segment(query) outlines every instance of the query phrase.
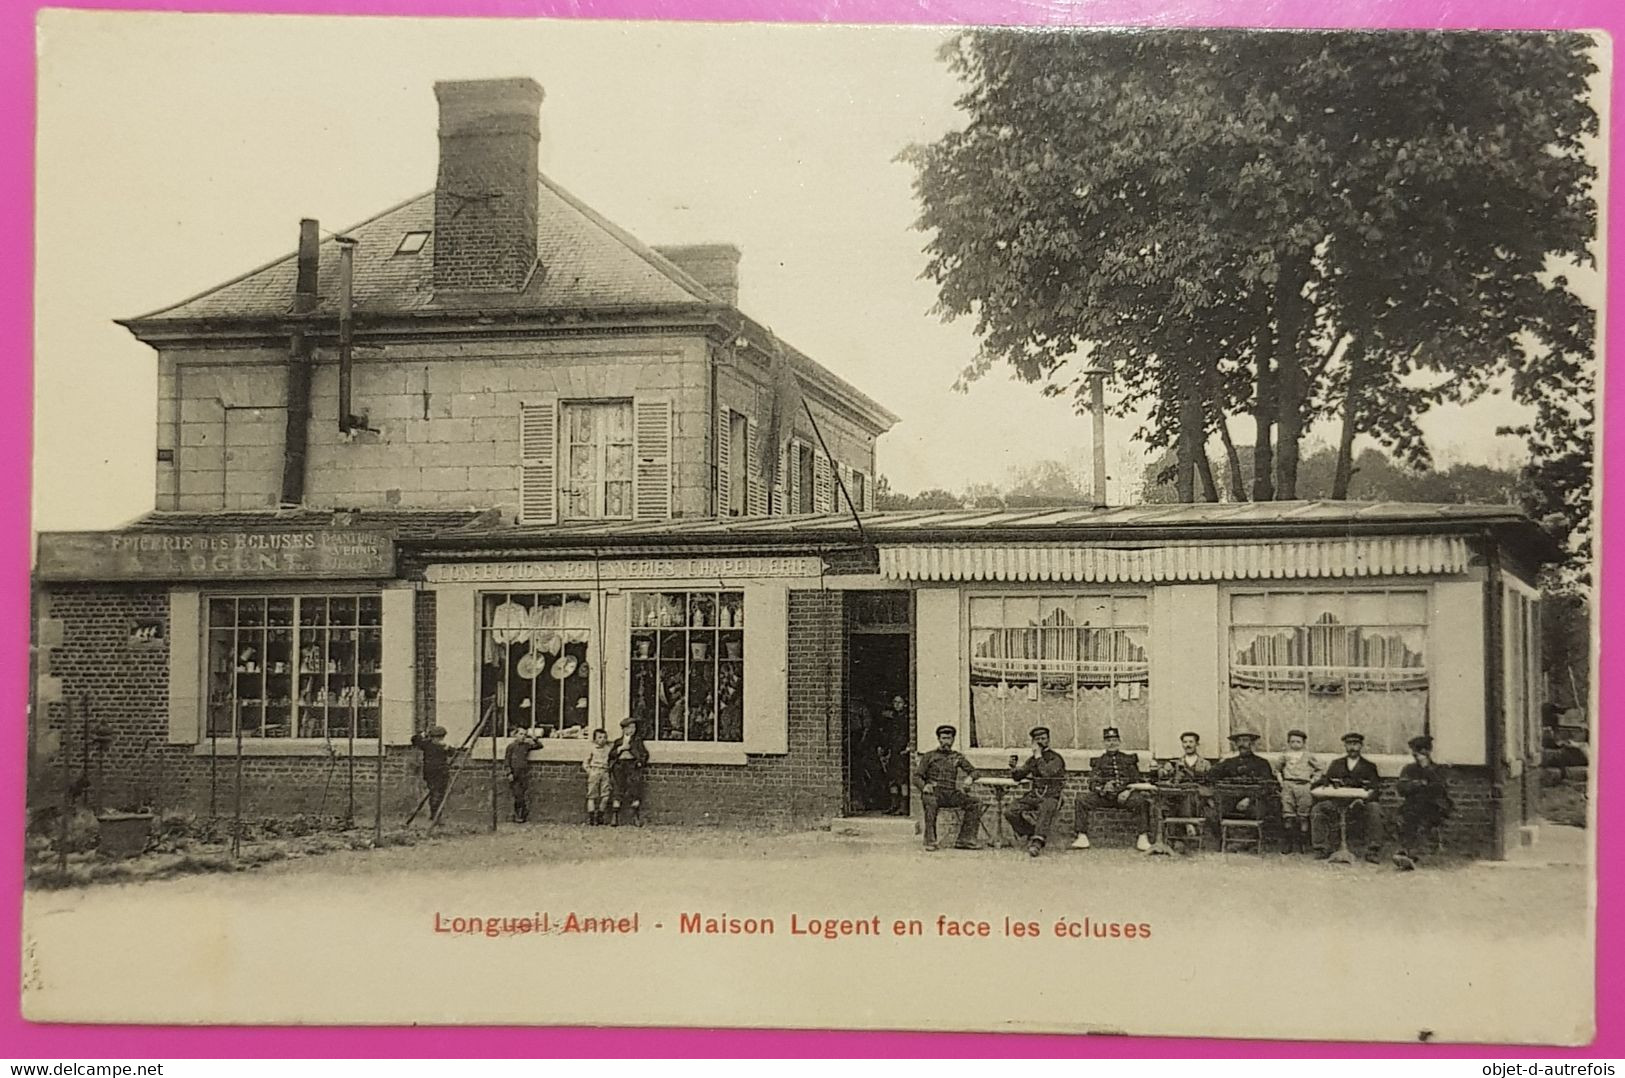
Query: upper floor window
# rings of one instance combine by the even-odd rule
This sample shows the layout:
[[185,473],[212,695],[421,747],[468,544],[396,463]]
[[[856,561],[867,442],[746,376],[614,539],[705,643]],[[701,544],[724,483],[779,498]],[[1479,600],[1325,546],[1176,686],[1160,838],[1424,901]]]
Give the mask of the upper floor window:
[[815,463],[816,457],[812,446],[797,441],[795,448],[796,513],[810,514],[815,512],[815,498],[816,486]]
[[561,506],[564,519],[623,519],[632,517],[633,443],[633,409],[631,400],[600,402],[565,401],[560,404],[566,464]]
[[867,493],[866,488],[867,478],[864,472],[855,469],[850,473],[851,487],[848,493],[852,504],[857,510],[862,511],[867,510]]
[[729,411],[728,416],[728,442],[729,452],[726,459],[727,480],[726,485],[726,516],[740,517],[748,514],[750,487],[749,463],[751,442],[747,418],[738,412]]

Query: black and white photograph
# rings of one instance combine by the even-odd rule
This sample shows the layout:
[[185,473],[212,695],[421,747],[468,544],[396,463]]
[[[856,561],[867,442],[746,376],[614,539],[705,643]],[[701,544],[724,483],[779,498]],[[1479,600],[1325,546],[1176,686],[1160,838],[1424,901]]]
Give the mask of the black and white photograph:
[[46,12],[39,19],[35,437],[23,1012],[33,1022],[338,1026],[392,1024],[1038,1032],[1261,1039],[1581,1045],[1594,1036],[1596,488],[1611,44],[1603,34],[1480,31],[1044,30]]

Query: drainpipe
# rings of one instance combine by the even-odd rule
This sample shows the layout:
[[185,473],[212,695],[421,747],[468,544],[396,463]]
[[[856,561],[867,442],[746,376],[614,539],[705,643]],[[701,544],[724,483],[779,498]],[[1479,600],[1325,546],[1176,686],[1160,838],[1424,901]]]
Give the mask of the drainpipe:
[[355,419],[352,413],[351,388],[353,341],[353,254],[357,241],[350,237],[342,236],[336,238],[340,251],[339,352],[338,419],[340,433],[349,433],[355,428]]
[[[293,329],[287,370],[286,417],[283,476],[280,503],[285,506],[296,506],[304,502],[312,355],[312,347],[304,325],[301,321]],[[309,316],[316,310],[318,298],[319,227],[315,219],[303,219],[300,224],[296,287],[292,310],[295,316]]]

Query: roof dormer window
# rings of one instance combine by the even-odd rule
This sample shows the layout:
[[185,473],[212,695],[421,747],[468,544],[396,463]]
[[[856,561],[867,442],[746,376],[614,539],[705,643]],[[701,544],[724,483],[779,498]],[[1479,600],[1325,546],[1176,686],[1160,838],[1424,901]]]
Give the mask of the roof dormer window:
[[430,234],[428,231],[411,231],[404,235],[395,253],[397,255],[418,253],[422,250]]

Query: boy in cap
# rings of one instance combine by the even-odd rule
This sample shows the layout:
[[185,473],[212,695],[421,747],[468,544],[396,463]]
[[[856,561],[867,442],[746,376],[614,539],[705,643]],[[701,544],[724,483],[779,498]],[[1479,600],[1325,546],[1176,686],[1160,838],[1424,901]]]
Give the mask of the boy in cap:
[[593,729],[591,743],[583,763],[583,768],[586,774],[586,807],[589,825],[600,825],[604,823],[604,810],[610,799],[610,783],[609,764],[611,748],[606,732],[601,728]]
[[1227,736],[1236,754],[1219,761],[1209,771],[1207,779],[1217,787],[1222,783],[1227,789],[1215,789],[1209,817],[1211,826],[1218,831],[1220,819],[1227,818],[1263,820],[1270,816],[1274,795],[1278,789],[1274,770],[1268,761],[1254,752],[1259,736],[1254,730],[1235,730]]
[[621,735],[611,747],[609,755],[612,801],[611,826],[619,826],[621,809],[624,805],[631,808],[634,826],[642,827],[641,804],[644,794],[644,770],[648,765],[649,754],[635,719],[627,718],[621,724]]
[[1026,841],[1029,856],[1038,857],[1047,843],[1047,836],[1059,811],[1062,788],[1065,780],[1066,766],[1062,756],[1049,748],[1050,730],[1040,725],[1030,730],[1032,747],[1025,762],[1015,754],[1010,755],[1010,777],[1017,781],[1029,780],[1032,787],[1006,810],[1005,817],[1014,834]]
[[939,747],[921,755],[914,777],[914,784],[920,788],[924,819],[924,844],[927,851],[938,849],[937,818],[940,808],[956,808],[961,811],[959,831],[955,847],[959,849],[977,849],[976,835],[983,807],[980,801],[959,787],[958,778],[961,773],[974,778],[974,768],[966,757],[952,748],[958,731],[954,726],[945,724],[935,728]]
[[1313,800],[1310,793],[1312,784],[1323,768],[1307,749],[1307,732],[1295,728],[1287,733],[1288,750],[1281,755],[1278,764],[1281,784],[1283,823],[1282,853],[1308,852],[1310,848],[1310,819],[1313,807]]
[[1444,769],[1432,762],[1433,739],[1425,734],[1410,739],[1408,746],[1413,756],[1413,762],[1403,767],[1397,785],[1402,800],[1399,812],[1400,849],[1392,859],[1397,868],[1408,871],[1415,868],[1426,837],[1434,833],[1453,812]]
[[505,753],[505,760],[513,803],[513,821],[517,823],[528,822],[529,807],[528,794],[530,771],[530,752],[541,744],[531,730],[522,728],[515,732]]
[[[1323,786],[1365,789],[1369,794],[1366,800],[1348,805],[1347,811],[1355,817],[1363,832],[1362,837],[1366,846],[1365,860],[1372,863],[1378,862],[1383,837],[1381,813],[1377,800],[1380,784],[1380,777],[1375,765],[1363,757],[1364,736],[1360,733],[1351,732],[1343,735],[1344,756],[1333,761],[1312,785],[1311,789]],[[1337,829],[1339,808],[1332,800],[1322,800],[1315,805],[1311,815],[1311,832],[1317,858],[1326,859],[1332,855],[1332,833]]]
[[1101,807],[1126,807],[1138,814],[1141,828],[1135,846],[1142,852],[1152,848],[1149,836],[1151,802],[1145,791],[1130,790],[1127,786],[1142,781],[1137,754],[1121,752],[1121,736],[1117,727],[1106,727],[1102,733],[1104,753],[1090,760],[1090,772],[1087,788],[1075,799],[1074,818],[1077,834],[1071,848],[1086,849],[1090,846],[1088,835],[1090,812]]
[[431,823],[437,822],[446,797],[449,780],[449,762],[450,752],[443,743],[448,731],[442,726],[436,725],[423,732],[413,734],[410,743],[421,752],[422,776],[428,788],[428,803]]

